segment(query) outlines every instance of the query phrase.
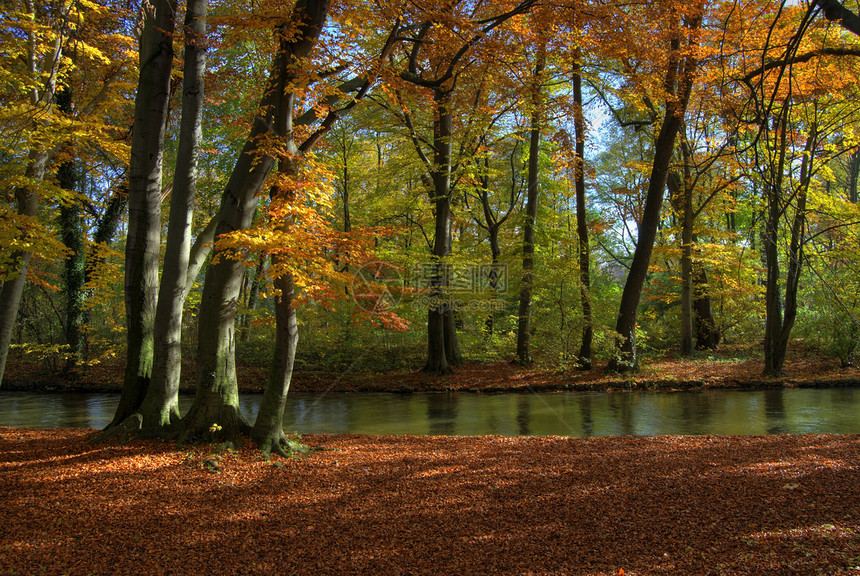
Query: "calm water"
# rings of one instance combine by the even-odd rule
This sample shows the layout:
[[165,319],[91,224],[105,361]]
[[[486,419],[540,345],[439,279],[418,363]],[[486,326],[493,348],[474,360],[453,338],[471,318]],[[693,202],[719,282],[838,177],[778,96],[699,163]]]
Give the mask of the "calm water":
[[[693,434],[860,433],[860,391],[852,388],[746,391],[711,390],[668,393],[641,392],[619,393],[560,393],[487,395],[464,393],[420,393],[401,395],[380,393],[344,394],[290,394],[285,429],[305,433],[424,434],[467,435],[558,435],[575,436]],[[120,397],[115,394],[44,394],[0,391],[0,426],[103,428],[110,420]],[[257,414],[260,395],[244,395],[241,399],[242,411],[250,420]],[[183,412],[190,405],[191,397],[180,397]]]

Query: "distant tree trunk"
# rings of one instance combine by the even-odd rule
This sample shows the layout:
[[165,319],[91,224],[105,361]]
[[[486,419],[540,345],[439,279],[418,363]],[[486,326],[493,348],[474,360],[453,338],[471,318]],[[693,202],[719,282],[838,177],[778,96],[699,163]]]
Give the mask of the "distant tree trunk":
[[428,357],[424,370],[439,375],[451,372],[451,367],[462,363],[454,318],[453,301],[446,291],[450,273],[444,260],[450,255],[452,247],[451,215],[451,192],[452,116],[449,108],[451,94],[445,89],[439,88],[434,91],[434,102],[436,110],[436,116],[434,120],[434,155],[431,173],[433,186],[432,199],[435,210],[435,231],[432,255],[434,263],[434,271],[430,280],[430,291],[431,303],[428,312]]
[[250,322],[249,318],[257,306],[259,298],[260,289],[265,280],[265,271],[266,257],[260,254],[260,258],[254,272],[253,278],[250,285],[246,306],[246,311],[241,326],[240,340],[244,342],[248,341],[250,332]]
[[153,0],[154,13],[144,10],[144,24],[140,39],[139,56],[140,72],[136,98],[129,173],[128,204],[129,208],[127,240],[125,254],[125,296],[127,335],[127,358],[124,385],[118,406],[109,428],[118,425],[139,409],[149,386],[153,357],[153,335],[158,289],[158,274],[160,242],[163,144],[167,118],[173,58],[174,19],[176,12],[176,0]]
[[[69,355],[65,365],[65,371],[73,370],[82,355],[84,348],[84,341],[81,329],[84,321],[83,311],[85,271],[84,235],[81,219],[81,209],[79,203],[75,200],[61,204],[59,210],[59,223],[63,243],[70,251],[64,261],[64,271],[63,275],[66,301],[64,330],[66,343],[69,347]],[[65,161],[58,167],[57,174],[58,185],[73,194],[78,185],[77,169],[74,160],[70,159]],[[72,89],[64,85],[57,93],[55,100],[58,110],[71,118],[72,112]]]
[[[124,186],[121,191],[114,192],[110,197],[104,211],[99,218],[96,224],[96,229],[93,235],[91,248],[86,256],[86,260],[84,268],[84,284],[87,285],[92,279],[92,273],[98,269],[105,260],[105,254],[104,249],[109,246],[118,230],[121,219],[127,207],[127,191]],[[84,348],[84,357],[89,358],[89,340],[85,335]],[[90,321],[90,310],[85,308],[83,322],[88,325]],[[85,298],[91,297],[92,289],[86,291]]]
[[856,151],[850,156],[848,174],[848,200],[852,203],[858,203],[858,180],[860,180],[860,150]]
[[[664,120],[654,146],[655,152],[637,244],[622,294],[616,328],[618,335],[614,355],[608,365],[608,369],[620,372],[639,369],[635,335],[638,316],[638,308],[659,223],[664,193],[667,185],[667,177],[676,137],[683,122],[697,64],[692,51],[679,62],[680,42],[680,33],[672,42],[669,67],[665,81],[665,85],[669,94]],[[694,43],[694,37],[701,21],[701,15],[692,17],[688,24],[691,48]]]
[[579,266],[580,292],[583,321],[580,349],[578,355],[578,363],[581,368],[587,370],[592,367],[593,320],[590,284],[590,247],[588,231],[585,198],[585,125],[583,107],[580,53],[577,48],[574,59],[572,74],[574,105],[574,126],[576,134],[575,155],[575,174],[576,208]]
[[[513,212],[518,196],[517,187],[514,179],[512,179],[508,207],[500,217],[496,215],[490,202],[490,179],[489,175],[490,167],[489,158],[486,156],[476,162],[476,168],[479,172],[478,181],[480,185],[478,189],[478,200],[480,201],[483,215],[483,220],[473,216],[476,224],[487,232],[491,255],[491,268],[487,279],[488,284],[494,295],[498,293],[501,279],[499,265],[499,261],[501,254],[500,229]],[[498,311],[493,307],[485,322],[485,333],[493,334]],[[517,146],[512,153],[512,158],[516,151]]]
[[350,212],[350,177],[347,154],[344,151],[344,164],[342,172],[342,191],[344,232],[348,233],[352,231]]
[[533,282],[535,232],[539,189],[539,160],[542,118],[542,76],[545,65],[545,47],[541,44],[534,73],[533,98],[533,109],[530,127],[526,209],[523,238],[523,272],[520,290],[518,313],[517,346],[516,354],[518,362],[525,365],[533,363],[530,346],[531,328],[531,311]]
[[144,429],[156,430],[177,423],[180,416],[178,402],[181,368],[181,340],[183,309],[187,294],[187,280],[191,243],[191,235],[204,98],[204,76],[206,65],[206,32],[207,0],[189,0],[186,7],[182,111],[178,148],[171,201],[164,261],[155,319],[154,356],[151,380],[140,410]]
[[[109,199],[104,212],[98,220],[92,241],[96,245],[107,245],[111,243],[118,229],[124,213],[127,207],[127,189],[123,189],[112,194]],[[91,251],[89,259],[86,266],[86,270],[93,270],[101,259],[97,251]],[[86,281],[90,280],[88,275]]]
[[682,286],[681,305],[681,354],[687,356],[693,354],[693,335],[696,339],[695,349],[716,349],[720,336],[713,317],[707,283],[707,276],[704,267],[693,260],[693,248],[698,242],[693,230],[696,211],[693,206],[693,190],[690,183],[694,180],[692,172],[692,154],[686,142],[682,142],[680,147],[683,161],[683,175],[676,171],[671,172],[667,180],[672,205],[675,212],[679,217],[681,225],[679,243],[681,247],[681,282]]
[[779,150],[779,161],[776,169],[774,181],[766,185],[767,203],[767,217],[765,221],[762,242],[767,274],[765,284],[765,302],[766,312],[764,346],[765,367],[764,374],[775,376],[781,375],[782,370],[783,358],[779,358],[777,342],[782,331],[782,311],[781,296],[779,290],[779,265],[778,232],[781,213],[781,206],[783,173],[786,153],[785,144],[785,121],[781,122],[782,141],[783,146]]
[[[713,314],[707,275],[704,265],[694,263],[693,270],[694,299],[693,304],[695,315],[696,348],[700,350],[716,350],[720,340],[720,332],[716,325]],[[697,242],[694,236],[693,243]]]

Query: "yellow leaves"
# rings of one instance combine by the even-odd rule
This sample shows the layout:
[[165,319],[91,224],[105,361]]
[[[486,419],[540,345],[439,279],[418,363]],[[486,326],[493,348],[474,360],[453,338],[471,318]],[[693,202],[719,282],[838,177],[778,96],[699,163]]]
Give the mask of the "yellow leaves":
[[50,229],[37,218],[23,215],[11,210],[6,206],[0,206],[0,281],[11,280],[19,275],[20,262],[16,253],[24,251],[33,253],[30,274],[27,280],[40,282],[47,286],[53,285],[32,272],[38,260],[53,261],[63,258],[68,251],[64,245],[57,239],[54,231]]

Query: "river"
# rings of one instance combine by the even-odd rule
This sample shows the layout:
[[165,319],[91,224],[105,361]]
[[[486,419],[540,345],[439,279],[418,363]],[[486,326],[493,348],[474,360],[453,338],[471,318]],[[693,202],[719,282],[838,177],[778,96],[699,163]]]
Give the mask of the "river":
[[[290,394],[286,411],[285,428],[288,432],[317,433],[484,435],[562,435],[566,436],[739,434],[744,435],[793,433],[860,433],[860,392],[853,388],[825,388],[821,389],[773,389],[753,391],[707,390],[677,392],[547,393],[476,394],[470,393],[416,393],[410,394],[364,393]],[[80,393],[44,393],[0,391],[0,425],[20,427],[70,427],[103,428],[110,420],[120,397],[116,394]],[[240,400],[243,413],[251,420],[257,413],[260,395],[246,394]],[[183,413],[191,403],[191,397],[183,396],[180,401]]]

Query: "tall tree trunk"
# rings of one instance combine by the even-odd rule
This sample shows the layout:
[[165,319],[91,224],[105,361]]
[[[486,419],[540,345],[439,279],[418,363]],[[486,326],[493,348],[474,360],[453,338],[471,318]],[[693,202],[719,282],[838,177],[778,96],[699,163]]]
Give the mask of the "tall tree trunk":
[[439,375],[451,372],[451,367],[462,363],[456,331],[454,315],[454,302],[446,290],[450,274],[445,259],[450,255],[452,246],[451,213],[452,116],[449,108],[451,95],[446,89],[434,89],[434,102],[436,110],[434,121],[434,155],[431,173],[433,185],[433,201],[435,209],[435,231],[432,255],[434,264],[434,271],[430,280],[431,286],[431,304],[428,310],[428,357],[424,370]]
[[693,334],[694,336],[693,321],[693,231],[694,219],[691,165],[691,159],[689,149],[684,141],[681,145],[683,160],[684,180],[679,188],[681,195],[678,202],[681,222],[681,280],[682,284],[681,305],[681,356],[690,356],[694,353]]
[[785,153],[784,148],[787,123],[782,122],[783,150],[780,154],[779,169],[776,185],[771,187],[768,199],[768,220],[766,236],[766,251],[768,263],[768,275],[766,287],[766,303],[767,311],[765,341],[765,361],[764,374],[770,376],[782,376],[789,338],[797,315],[797,299],[803,256],[807,193],[812,170],[810,156],[816,145],[817,136],[813,124],[801,165],[800,178],[796,195],[795,213],[792,224],[788,255],[784,307],[784,313],[781,308],[778,279],[779,273],[777,235],[780,217],[785,211],[781,196],[782,171],[785,167]]
[[766,311],[764,345],[765,375],[777,376],[781,374],[783,359],[779,358],[777,353],[778,349],[777,343],[782,331],[782,305],[779,287],[779,259],[778,238],[779,222],[783,211],[782,204],[782,190],[787,151],[787,122],[788,106],[784,105],[779,117],[777,150],[778,158],[776,166],[770,168],[771,178],[766,184],[766,216],[762,233],[762,246],[766,271],[765,292],[765,301]]
[[531,310],[533,286],[535,232],[539,189],[539,162],[542,116],[542,76],[545,65],[545,46],[541,45],[534,73],[533,98],[533,109],[530,128],[526,210],[523,238],[523,270],[519,296],[516,361],[525,365],[532,363],[530,343],[531,331]]
[[[64,330],[66,343],[69,347],[65,370],[73,370],[83,353],[84,341],[81,329],[84,321],[83,311],[85,272],[84,235],[81,219],[81,207],[75,199],[61,204],[59,211],[59,222],[63,244],[70,250],[64,261],[64,271],[63,275],[66,301]],[[65,160],[58,168],[57,173],[58,184],[73,196],[78,184],[77,168],[73,159]],[[72,113],[72,89],[64,85],[57,93],[55,102],[59,111],[71,117]]]
[[158,272],[160,241],[163,143],[167,118],[173,57],[173,35],[176,0],[153,0],[154,14],[145,9],[143,30],[140,38],[139,57],[140,72],[136,97],[129,172],[128,204],[129,208],[127,240],[125,254],[125,296],[127,335],[127,359],[123,389],[119,403],[110,427],[118,425],[139,409],[149,385],[153,358],[153,336],[158,288]]
[[579,49],[577,49],[574,58],[572,73],[574,104],[574,126],[576,134],[575,159],[576,220],[577,224],[579,277],[580,283],[580,293],[583,321],[580,349],[578,355],[578,363],[581,368],[587,370],[592,367],[593,321],[590,284],[590,245],[587,224],[585,197],[585,125],[583,109],[581,66]]
[[[197,388],[192,406],[183,418],[181,438],[210,438],[214,436],[236,441],[239,435],[250,431],[250,426],[240,415],[238,403],[238,388],[235,371],[235,316],[244,268],[240,262],[227,258],[223,258],[207,267],[198,317]],[[275,59],[263,99],[247,140],[232,172],[222,197],[214,237],[250,227],[257,204],[257,194],[274,165],[274,159],[262,150],[262,136],[272,133],[275,109],[281,99],[278,94],[283,88],[281,80],[284,64],[284,55],[279,52]],[[222,428],[209,433],[212,424],[216,424]]]
[[156,430],[177,422],[180,416],[178,402],[181,368],[181,339],[183,308],[187,293],[187,280],[191,243],[191,235],[204,98],[204,76],[206,65],[206,34],[207,0],[188,0],[185,19],[185,33],[182,111],[179,140],[169,218],[164,260],[155,319],[154,356],[151,380],[140,410],[144,429]]
[[[697,63],[691,52],[679,63],[680,38],[676,37],[672,42],[669,67],[665,81],[665,85],[670,96],[666,104],[665,116],[655,144],[655,152],[637,244],[622,294],[616,326],[617,337],[615,353],[607,368],[618,372],[639,369],[635,333],[638,316],[638,308],[660,219],[662,205],[672,155],[676,138],[684,119]],[[691,49],[701,20],[700,14],[689,21],[689,42]]]
[[[12,254],[12,262],[17,262],[17,275],[4,281],[0,290],[0,383],[4,373],[13,331],[26,281],[31,252],[25,251],[20,251]],[[38,196],[35,191],[28,188],[21,187],[14,190],[18,207],[18,213],[25,216],[35,218],[38,210]],[[31,179],[40,180],[44,177],[45,165],[37,156],[30,165]]]

